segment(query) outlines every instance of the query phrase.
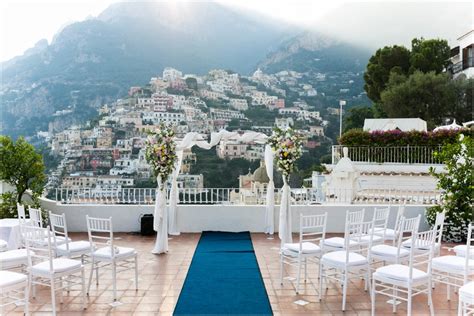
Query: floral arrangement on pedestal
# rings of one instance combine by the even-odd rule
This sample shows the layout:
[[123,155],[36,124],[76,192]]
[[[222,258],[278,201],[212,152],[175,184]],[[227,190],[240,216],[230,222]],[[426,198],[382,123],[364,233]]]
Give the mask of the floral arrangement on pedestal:
[[175,163],[177,159],[176,152],[176,145],[173,139],[175,134],[171,127],[161,123],[156,131],[149,131],[147,140],[146,141],[145,157],[148,163],[150,164],[154,174],[161,183],[158,184],[164,184],[173,171]]
[[289,176],[294,169],[296,161],[301,157],[302,153],[302,138],[300,134],[292,128],[283,129],[276,127],[273,131],[272,135],[268,138],[267,142],[271,147],[275,154],[275,158],[278,170],[282,173],[284,177],[288,182]]
[[442,197],[443,203],[427,209],[427,221],[433,226],[437,213],[446,210],[446,215],[443,238],[447,241],[452,242],[458,242],[465,241],[467,237],[467,230],[469,223],[474,217],[473,207],[474,201],[474,187],[473,182],[474,178],[473,165],[473,139],[460,133],[458,137],[458,142],[444,145],[440,152],[435,153],[436,157],[445,164],[446,172],[436,173],[433,167],[430,168],[430,173],[438,179],[438,188],[444,191]]

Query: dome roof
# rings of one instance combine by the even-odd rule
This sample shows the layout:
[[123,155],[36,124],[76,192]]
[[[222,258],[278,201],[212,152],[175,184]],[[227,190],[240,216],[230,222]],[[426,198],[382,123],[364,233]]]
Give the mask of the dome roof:
[[269,181],[269,177],[268,177],[264,162],[263,163],[263,159],[260,164],[260,167],[255,170],[253,174],[253,180],[260,183],[268,183]]

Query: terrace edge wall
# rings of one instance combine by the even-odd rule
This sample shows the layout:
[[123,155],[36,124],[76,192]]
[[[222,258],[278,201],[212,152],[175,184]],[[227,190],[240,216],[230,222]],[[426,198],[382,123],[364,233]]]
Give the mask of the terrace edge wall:
[[[188,233],[207,231],[225,231],[236,232],[241,231],[264,232],[265,205],[178,205],[178,226],[181,232]],[[41,199],[40,203],[43,209],[59,214],[65,213],[69,232],[83,232],[87,231],[85,216],[100,217],[112,217],[114,232],[138,232],[140,228],[140,215],[153,213],[154,205],[85,204],[57,204],[55,200]],[[302,211],[306,214],[322,214],[328,211],[328,221],[327,232],[340,233],[344,231],[345,214],[347,210],[355,210],[366,209],[366,221],[371,218],[375,207],[382,208],[388,205],[336,205],[296,205],[291,207],[292,213],[292,232],[299,232],[299,215]],[[407,217],[413,217],[421,214],[422,218],[420,230],[424,230],[428,228],[425,218],[426,205],[407,205],[405,213]],[[393,205],[390,210],[389,227],[393,227],[396,215],[397,205]],[[275,206],[275,232],[278,232],[279,212],[279,206]]]

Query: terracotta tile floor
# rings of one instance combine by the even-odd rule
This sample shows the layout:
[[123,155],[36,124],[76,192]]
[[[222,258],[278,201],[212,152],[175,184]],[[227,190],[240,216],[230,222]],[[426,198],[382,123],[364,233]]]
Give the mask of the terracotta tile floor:
[[[139,254],[139,280],[138,291],[135,291],[132,272],[118,274],[118,298],[123,305],[113,308],[109,304],[112,300],[111,270],[101,269],[99,277],[101,282],[97,287],[93,281],[87,303],[87,310],[81,312],[80,303],[80,291],[73,290],[69,294],[65,293],[63,304],[56,304],[59,315],[171,315],[174,309],[192,259],[200,234],[183,234],[172,238],[169,242],[170,250],[167,255],[154,255],[150,253],[155,238],[126,234],[116,234],[116,244],[136,248]],[[353,280],[349,286],[346,313],[341,313],[342,292],[341,287],[335,284],[330,284],[321,303],[318,299],[318,291],[317,268],[315,264],[311,264],[308,269],[309,281],[301,286],[300,295],[296,295],[294,285],[289,281],[285,281],[283,287],[279,281],[279,257],[278,253],[279,241],[276,235],[271,241],[265,234],[251,234],[259,265],[273,311],[275,315],[370,315],[370,298],[363,288],[363,280]],[[453,293],[451,302],[446,301],[446,286],[438,285],[433,293],[436,315],[456,315],[457,303],[457,295]],[[49,288],[38,287],[36,299],[30,301],[30,310],[33,315],[51,315],[51,301]],[[422,315],[429,314],[426,296],[420,295],[414,299],[413,315]],[[393,315],[391,306],[386,303],[387,297],[377,296],[376,315]],[[22,315],[22,308],[9,307],[0,311],[1,315]],[[406,303],[398,306],[398,315],[406,315]],[[86,239],[86,234],[71,234],[74,240]],[[294,304],[298,300],[310,302],[304,306]],[[286,270],[290,275],[294,275],[295,268]],[[86,278],[88,275],[88,267],[86,267]],[[447,249],[443,249],[443,254],[447,253]]]

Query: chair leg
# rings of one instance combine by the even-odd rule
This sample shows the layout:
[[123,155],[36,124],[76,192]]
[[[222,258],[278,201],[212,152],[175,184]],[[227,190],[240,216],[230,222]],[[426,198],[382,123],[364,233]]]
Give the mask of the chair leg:
[[342,311],[345,311],[346,303],[347,290],[348,284],[348,271],[344,271],[343,276],[343,298],[342,307]]
[[408,289],[407,300],[407,315],[410,316],[412,315],[412,289],[410,285],[409,285]]
[[375,289],[375,279],[372,279],[371,292],[371,315],[374,316],[375,316],[375,294],[376,296]]
[[323,266],[320,261],[319,268],[319,301],[323,300],[322,299],[322,292],[323,284],[324,270],[324,266]]
[[280,255],[280,285],[283,285],[283,270],[284,266],[283,259],[283,255]]
[[447,277],[448,282],[447,287],[447,300],[450,301],[451,297],[450,293],[451,291],[451,287],[449,283],[450,281],[450,275],[448,272]]
[[137,292],[138,290],[138,259],[136,255],[135,257],[135,286]]
[[296,290],[296,294],[299,294],[299,290],[301,275],[301,267],[302,261],[300,255],[298,258],[298,268],[297,279],[296,283],[297,281]]
[[89,295],[90,291],[90,288],[93,275],[95,262],[93,258],[92,260],[91,267],[88,283],[87,291],[87,295]]
[[430,315],[433,316],[434,314],[434,307],[432,297],[432,292],[431,283],[431,279],[428,284],[428,303],[430,310]]
[[63,281],[61,276],[60,280],[59,285],[60,286],[59,291],[60,300],[60,304],[63,304]]
[[50,281],[51,283],[51,294],[52,314],[55,315],[56,315],[56,310],[55,293],[55,282],[54,277],[51,277]]
[[307,258],[305,258],[304,263],[305,266],[304,267],[305,271],[304,269],[305,276],[304,281],[306,284],[307,280]]
[[25,303],[24,307],[24,311],[25,315],[29,315],[29,282],[27,283],[25,287],[25,294],[24,303]]
[[458,312],[457,314],[458,316],[462,316],[462,303],[461,298],[459,298],[458,303]]
[[393,303],[392,308],[393,313],[396,313],[397,307],[397,301],[396,296],[397,298],[398,294],[397,286],[394,286],[393,290],[393,294],[392,303]]
[[117,301],[116,286],[117,281],[116,278],[116,265],[115,261],[113,262],[112,263],[112,269],[113,287],[113,300],[114,302]]
[[81,285],[82,289],[82,309],[85,310],[86,308],[86,296],[85,279],[85,273],[84,266],[81,271],[81,277],[82,281]]

